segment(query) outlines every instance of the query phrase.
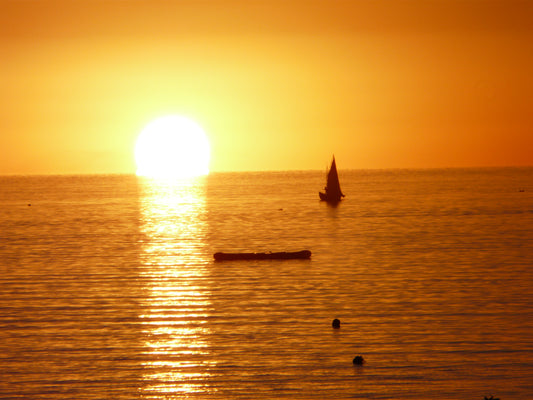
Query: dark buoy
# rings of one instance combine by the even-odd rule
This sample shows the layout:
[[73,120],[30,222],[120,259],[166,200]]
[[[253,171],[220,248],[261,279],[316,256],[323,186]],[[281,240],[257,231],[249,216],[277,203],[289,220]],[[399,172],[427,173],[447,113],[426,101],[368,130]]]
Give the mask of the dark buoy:
[[365,361],[363,357],[364,356],[358,355],[353,359],[353,364],[356,365],[363,365]]
[[332,321],[332,327],[336,329],[339,329],[340,327],[340,320],[336,318]]

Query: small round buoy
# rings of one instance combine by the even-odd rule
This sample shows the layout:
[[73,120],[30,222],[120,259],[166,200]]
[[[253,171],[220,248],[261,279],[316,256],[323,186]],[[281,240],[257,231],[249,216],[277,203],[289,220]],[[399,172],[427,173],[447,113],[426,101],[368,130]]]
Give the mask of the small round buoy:
[[336,329],[339,329],[340,327],[340,320],[336,318],[332,321],[332,327]]
[[356,365],[360,365],[364,364],[365,361],[363,357],[364,356],[358,355],[353,359],[353,364]]
[[28,206],[31,206],[31,203],[28,203]]

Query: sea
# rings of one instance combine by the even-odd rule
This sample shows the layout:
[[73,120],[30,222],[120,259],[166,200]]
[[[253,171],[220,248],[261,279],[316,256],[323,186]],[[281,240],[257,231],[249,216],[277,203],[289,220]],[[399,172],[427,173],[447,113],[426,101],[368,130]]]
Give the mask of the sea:
[[[324,171],[214,173],[191,180],[158,180],[126,175],[36,176],[0,176],[0,399],[19,399],[479,399],[523,400],[533,397],[533,168],[446,169],[338,170],[345,199],[335,207],[319,200],[318,193],[325,185]],[[213,261],[214,252],[296,251],[305,249],[313,252],[310,260]],[[354,365],[353,358],[362,355],[364,364]],[[331,326],[335,317],[341,321],[339,330]]]

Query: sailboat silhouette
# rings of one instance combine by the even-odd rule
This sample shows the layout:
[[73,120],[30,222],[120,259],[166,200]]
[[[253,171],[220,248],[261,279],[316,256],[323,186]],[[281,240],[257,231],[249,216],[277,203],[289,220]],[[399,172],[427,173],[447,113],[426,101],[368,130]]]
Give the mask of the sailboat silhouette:
[[323,192],[319,192],[320,200],[329,202],[330,203],[338,203],[345,196],[342,192],[340,186],[336,164],[334,155],[332,161],[332,162],[327,174],[327,182]]

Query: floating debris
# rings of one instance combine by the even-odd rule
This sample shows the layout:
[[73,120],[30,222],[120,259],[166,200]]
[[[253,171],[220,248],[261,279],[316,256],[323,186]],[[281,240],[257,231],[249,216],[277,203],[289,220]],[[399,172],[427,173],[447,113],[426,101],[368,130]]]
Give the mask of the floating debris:
[[[358,355],[353,359],[353,364],[356,365],[362,365],[366,362],[365,361],[363,357],[364,356]],[[496,400],[498,399],[494,399],[492,400]]]

